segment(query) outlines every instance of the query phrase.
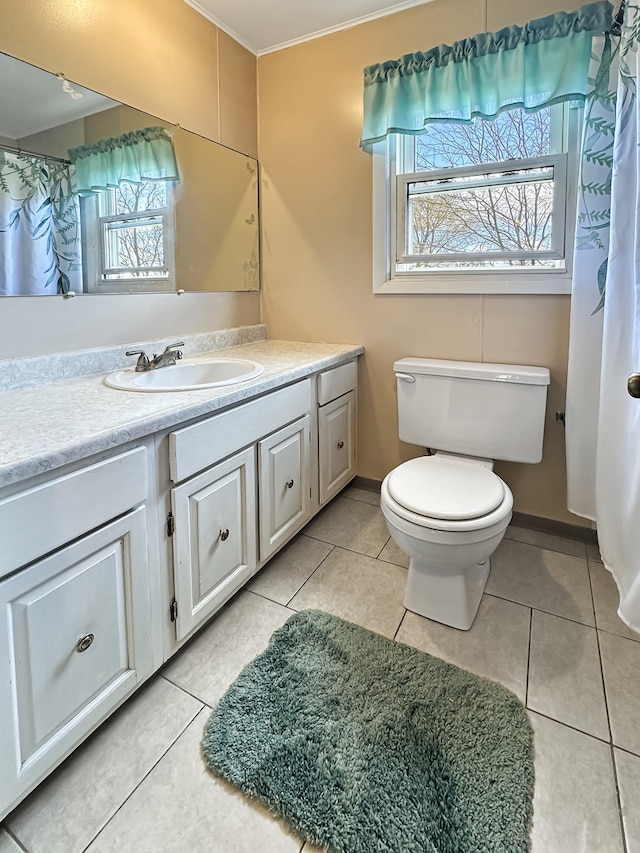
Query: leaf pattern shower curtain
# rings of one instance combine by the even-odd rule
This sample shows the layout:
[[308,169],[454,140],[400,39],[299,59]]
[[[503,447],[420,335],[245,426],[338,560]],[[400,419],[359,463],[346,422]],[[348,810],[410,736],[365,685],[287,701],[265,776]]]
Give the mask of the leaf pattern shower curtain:
[[44,295],[70,292],[82,292],[82,280],[78,202],[72,190],[69,165],[63,162],[51,161],[37,156],[0,150],[0,296],[13,295]]
[[[640,632],[640,461],[637,449],[640,432],[640,401],[628,396],[625,383],[629,374],[640,371],[640,114],[638,109],[640,5],[626,4],[616,66],[609,69],[617,76],[617,99],[611,149],[610,229],[607,264],[603,266],[607,252],[605,227],[598,229],[603,246],[593,242],[590,265],[583,261],[588,243],[581,245],[579,230],[573,288],[567,418],[569,509],[596,520],[602,559],[616,581],[620,595],[619,615],[631,628]],[[589,183],[586,159],[590,139],[586,133],[582,189]],[[580,220],[579,225],[598,223],[592,214]],[[605,196],[602,197],[603,223],[608,225]],[[584,193],[579,213],[587,213]],[[601,88],[603,104],[612,97]],[[604,170],[608,167],[607,155],[600,158]]]

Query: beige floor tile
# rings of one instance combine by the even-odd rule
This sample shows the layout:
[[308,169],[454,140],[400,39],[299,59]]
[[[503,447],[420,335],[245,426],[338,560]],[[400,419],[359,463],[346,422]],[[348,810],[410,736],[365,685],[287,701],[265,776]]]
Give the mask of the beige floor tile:
[[611,574],[602,563],[590,559],[588,563],[592,587],[597,628],[640,643],[640,635],[628,627],[620,618],[617,613],[619,602],[619,594],[615,580]]
[[536,783],[534,801],[534,820],[532,838],[532,853],[623,853],[622,843],[610,749],[607,744],[541,716],[530,712],[534,731]]
[[640,644],[633,641],[600,631],[599,638],[608,708],[611,723],[612,739],[614,744],[636,754],[640,755],[640,664]]
[[314,609],[323,610],[388,637],[393,638],[404,613],[403,599],[406,580],[406,569],[339,548],[334,549],[288,605],[295,610]]
[[587,564],[587,560],[505,539],[491,558],[491,571],[484,591],[531,607],[589,625],[595,625]]
[[245,666],[266,647],[273,632],[283,624],[293,613],[281,605],[248,591],[242,591],[231,601],[197,637],[175,656],[161,673],[169,680],[211,706],[215,706],[224,693]]
[[627,846],[627,853],[640,853],[640,810],[637,805],[640,801],[640,757],[635,756],[614,747],[614,754],[620,794],[623,824]]
[[376,506],[380,507],[380,493],[351,486],[346,489],[342,492],[342,496],[352,499],[357,500]]
[[290,543],[252,579],[247,588],[273,601],[286,605],[330,552],[333,546],[327,543],[300,534]]
[[204,709],[128,800],[88,849],[86,853],[208,853],[213,850],[227,853],[299,853],[301,842],[270,816],[266,810],[251,804],[229,786],[213,777],[206,768],[201,753],[200,742],[209,711]]
[[505,534],[505,538],[573,556],[584,558],[586,555],[586,546],[583,542],[554,534],[537,531],[515,525],[510,525]]
[[49,778],[6,819],[6,824],[30,853],[78,853],[84,849],[202,708],[202,704],[164,680],[156,678],[137,693]]
[[[22,853],[22,849],[18,845],[11,836],[10,837],[1,825],[0,827],[0,853]],[[312,848],[308,848],[311,853]]]
[[461,631],[438,623],[408,611],[397,634],[397,640],[455,664],[478,675],[500,682],[524,701],[526,688],[530,614],[529,608],[507,601],[485,595],[481,603],[473,625],[468,631]]
[[597,638],[595,629],[566,619],[533,610],[527,706],[531,709],[587,733],[608,741],[609,731]]
[[344,497],[338,497],[321,512],[304,530],[306,535],[354,551],[374,557],[380,553],[389,537],[385,520],[379,507],[366,503]]
[[378,559],[408,568],[410,560],[409,556],[396,544],[392,538],[389,539],[379,556]]

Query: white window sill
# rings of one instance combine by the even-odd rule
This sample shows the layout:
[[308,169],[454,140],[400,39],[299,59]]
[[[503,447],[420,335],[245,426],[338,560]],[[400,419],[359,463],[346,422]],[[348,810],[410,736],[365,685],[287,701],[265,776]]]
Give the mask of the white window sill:
[[498,272],[477,272],[470,275],[457,275],[459,274],[419,276],[412,274],[394,277],[373,287],[374,294],[493,294],[517,294],[532,295],[571,294],[571,275],[567,272],[551,272],[545,273],[519,273],[515,275]]

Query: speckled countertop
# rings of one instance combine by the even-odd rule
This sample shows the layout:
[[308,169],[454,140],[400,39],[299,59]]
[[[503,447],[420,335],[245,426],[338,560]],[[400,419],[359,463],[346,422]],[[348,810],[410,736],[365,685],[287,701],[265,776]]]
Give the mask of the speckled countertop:
[[[104,384],[104,376],[123,365],[122,354],[127,347],[94,352],[93,360],[89,358],[91,374],[38,384],[29,377],[34,359],[17,360],[0,371],[0,387],[6,389],[0,395],[0,485],[7,485],[210,413],[271,391],[316,372],[338,365],[361,354],[362,346],[343,344],[304,343],[263,339],[265,327],[248,327],[246,334],[217,336],[203,341],[201,336],[192,336],[193,340],[186,341],[185,355],[194,356],[204,354],[202,347],[212,343],[217,355],[252,359],[264,365],[264,372],[257,378],[244,383],[194,391],[143,393],[112,389]],[[58,375],[69,375],[69,364],[76,366],[82,354],[75,359],[58,358]],[[37,368],[43,373],[48,366],[44,356]],[[251,342],[227,346],[244,338]],[[14,383],[9,385],[6,376],[14,375]],[[104,358],[117,349],[118,357]],[[96,373],[101,360],[104,370]],[[57,377],[55,370],[46,375]],[[23,386],[12,390],[15,384]]]

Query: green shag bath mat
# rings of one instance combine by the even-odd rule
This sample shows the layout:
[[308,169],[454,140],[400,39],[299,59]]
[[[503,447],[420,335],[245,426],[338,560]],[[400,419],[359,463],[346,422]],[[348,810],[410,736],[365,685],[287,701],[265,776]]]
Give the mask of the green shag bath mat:
[[524,707],[514,694],[497,684],[323,612],[303,610],[273,634],[268,648],[243,670],[210,717],[204,733],[203,751],[211,770],[278,814],[302,837],[333,853],[522,853],[529,850],[534,780],[532,730]]

